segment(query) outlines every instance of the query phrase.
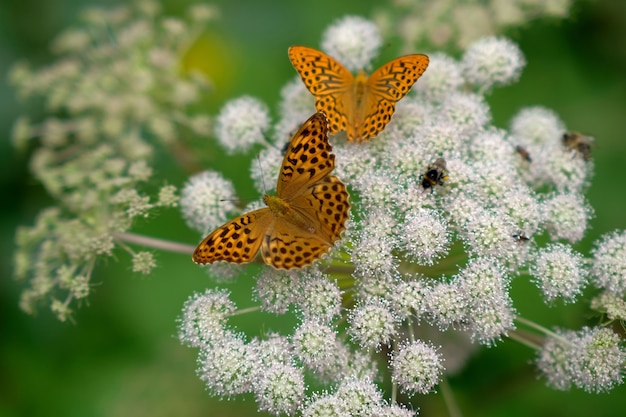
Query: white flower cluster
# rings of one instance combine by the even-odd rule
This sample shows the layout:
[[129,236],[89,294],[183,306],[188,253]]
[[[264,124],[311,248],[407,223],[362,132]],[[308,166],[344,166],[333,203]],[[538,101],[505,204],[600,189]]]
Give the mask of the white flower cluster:
[[619,346],[620,337],[609,328],[584,328],[578,332],[568,331],[561,331],[553,338],[548,339],[541,350],[537,362],[539,368],[548,380],[549,384],[557,389],[564,390],[569,389],[572,384],[589,392],[606,392],[624,380],[622,371],[626,356],[626,352]]
[[192,132],[199,137],[206,137],[210,131],[209,116],[193,110],[211,82],[200,74],[191,75],[181,71],[179,53],[195,39],[215,13],[209,6],[195,7],[189,19],[163,16],[159,2],[145,0],[113,8],[91,7],[83,16],[82,25],[70,28],[53,40],[51,48],[57,59],[43,68],[33,69],[23,61],[15,64],[10,76],[20,99],[40,99],[45,111],[31,120],[23,116],[15,123],[13,140],[15,147],[33,149],[30,170],[59,207],[41,214],[32,227],[19,229],[16,276],[32,284],[22,293],[21,308],[32,314],[41,301],[48,305],[62,321],[71,316],[74,302],[86,298],[92,287],[90,276],[99,257],[112,256],[114,247],[122,247],[132,258],[132,271],[148,275],[157,263],[151,252],[136,252],[124,244],[125,236],[137,218],[144,219],[154,215],[156,209],[176,206],[178,199],[175,187],[166,184],[150,196],[142,189],[153,180],[152,158],[158,149],[174,149],[179,138]]
[[402,39],[405,49],[410,50],[425,41],[438,47],[448,46],[464,49],[480,38],[503,32],[505,28],[523,25],[532,19],[543,17],[563,18],[568,15],[572,0],[514,0],[481,2],[473,0],[424,0],[420,1],[395,1],[390,5],[381,6],[375,15],[377,23],[382,27],[385,37],[398,36]]
[[[530,275],[548,303],[572,303],[591,280],[610,294],[594,301],[599,311],[610,311],[617,319],[626,310],[615,301],[625,293],[626,239],[622,233],[604,237],[596,247],[592,268],[571,245],[583,238],[592,212],[583,195],[593,166],[586,153],[575,151],[562,140],[567,128],[554,112],[538,107],[522,109],[513,119],[509,131],[492,126],[490,110],[483,95],[493,87],[517,81],[525,61],[516,45],[505,39],[487,38],[470,45],[461,61],[440,53],[431,55],[431,65],[414,89],[397,104],[397,111],[383,133],[365,143],[347,143],[342,133],[330,138],[336,158],[335,174],[350,186],[353,215],[343,239],[319,267],[287,272],[266,268],[257,277],[256,295],[262,310],[279,315],[295,310],[300,320],[291,336],[271,336],[271,345],[283,351],[268,354],[267,342],[234,334],[224,324],[219,332],[206,325],[206,329],[222,337],[202,349],[200,375],[212,392],[224,396],[246,392],[253,393],[261,409],[277,414],[313,416],[332,415],[362,415],[360,410],[371,410],[365,415],[412,415],[405,408],[387,404],[378,388],[370,382],[380,378],[378,368],[389,367],[392,383],[409,395],[429,393],[440,382],[446,362],[457,371],[470,354],[469,342],[492,346],[516,331],[518,317],[510,293],[510,282],[519,275]],[[603,391],[622,381],[610,365],[618,369],[624,354],[617,337],[601,330],[568,332],[546,343],[539,364],[555,387],[565,387],[572,383],[591,391]],[[361,46],[373,35],[365,21],[348,17],[325,32],[324,45],[344,46],[347,32],[356,37],[337,56],[351,55],[360,66],[372,57]],[[284,87],[276,131],[283,135],[306,118],[315,111],[305,89],[291,81]],[[310,377],[327,386],[328,391],[306,392],[302,381]],[[283,158],[269,146],[258,158],[264,164]],[[207,340],[213,336],[184,334],[182,340]],[[569,352],[574,352],[578,364],[573,364]]]

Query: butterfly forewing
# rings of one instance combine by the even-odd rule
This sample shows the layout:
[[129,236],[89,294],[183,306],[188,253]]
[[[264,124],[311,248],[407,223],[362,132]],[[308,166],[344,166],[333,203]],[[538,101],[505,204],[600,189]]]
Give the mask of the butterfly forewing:
[[425,71],[429,63],[429,59],[426,55],[418,54],[414,54],[405,56],[395,59],[373,72],[368,80],[368,89],[376,98],[384,99],[391,102],[396,102],[406,95],[413,85]]
[[284,157],[276,188],[277,196],[288,201],[306,190],[305,184],[313,184],[328,175],[334,168],[334,156],[328,140],[328,122],[323,113],[316,113],[305,122],[293,137]]
[[263,208],[242,215],[221,226],[202,240],[195,250],[192,257],[193,261],[200,264],[206,264],[221,261],[240,263],[247,263],[252,261],[257,253],[262,243],[265,232],[271,227],[274,220],[270,208]]
[[294,67],[298,72],[308,90],[314,95],[323,95],[340,93],[347,90],[354,81],[354,76],[344,66],[328,55],[315,49],[302,46],[293,46],[289,48],[289,57]]
[[299,74],[309,92],[315,96],[315,106],[317,111],[325,113],[329,121],[329,133],[334,134],[345,129],[349,122],[347,115],[351,110],[345,107],[350,105],[340,97],[351,94],[355,80],[353,75],[345,67],[328,55],[315,49],[302,46],[291,46],[289,50],[289,57],[294,67]]

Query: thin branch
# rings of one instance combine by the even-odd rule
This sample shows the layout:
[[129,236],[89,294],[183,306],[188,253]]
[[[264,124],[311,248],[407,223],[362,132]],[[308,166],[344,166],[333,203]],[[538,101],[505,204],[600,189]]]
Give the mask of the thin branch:
[[446,377],[444,376],[439,386],[440,386],[442,393],[444,401],[448,410],[449,417],[463,417],[460,408],[459,408],[453,393]]
[[121,232],[113,233],[115,238],[125,242],[168,251],[190,255],[195,250],[195,246],[151,237],[131,233]]

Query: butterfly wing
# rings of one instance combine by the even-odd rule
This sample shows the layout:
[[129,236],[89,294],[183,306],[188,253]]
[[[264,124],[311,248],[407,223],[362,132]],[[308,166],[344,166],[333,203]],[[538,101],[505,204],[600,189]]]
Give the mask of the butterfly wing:
[[290,200],[299,194],[305,192],[309,185],[319,181],[330,173],[334,168],[334,154],[332,154],[332,148],[328,141],[328,122],[323,113],[316,113],[307,120],[293,136],[283,159],[277,183],[276,192],[278,197],[285,200]]
[[340,238],[341,233],[345,230],[345,224],[349,216],[350,205],[349,202],[349,196],[345,184],[335,176],[327,176],[326,178],[310,186],[306,192],[293,199],[291,203],[292,208],[309,221],[318,236],[323,237],[324,241],[331,245]]
[[278,269],[283,269],[300,268],[311,264],[322,256],[333,245],[323,239],[316,233],[312,233],[306,230],[300,228],[296,228],[285,219],[276,219],[272,233],[264,237],[261,247],[261,252],[264,262]]
[[274,217],[269,208],[262,208],[242,215],[226,223],[205,237],[195,250],[192,257],[194,262],[200,264],[207,264],[219,261],[239,263],[247,263],[253,260],[259,249],[267,232],[273,228]]
[[356,140],[365,140],[377,136],[389,122],[395,110],[395,104],[407,94],[410,89],[428,67],[429,59],[426,55],[418,54],[413,54],[394,59],[371,74],[366,83],[365,96],[360,102],[360,106],[357,110],[359,115],[358,119],[363,121],[358,128]]
[[289,57],[294,67],[301,77],[306,87],[315,96],[315,105],[317,110],[326,114],[330,122],[330,133],[334,134],[345,129],[348,124],[350,111],[350,101],[345,101],[353,89],[354,77],[344,66],[328,55],[315,49],[302,46],[291,46],[289,50]]

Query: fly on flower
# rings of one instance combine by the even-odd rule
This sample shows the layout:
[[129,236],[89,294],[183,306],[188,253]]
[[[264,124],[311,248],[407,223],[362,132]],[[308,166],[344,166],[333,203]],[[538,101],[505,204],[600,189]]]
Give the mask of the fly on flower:
[[563,145],[568,148],[573,150],[582,156],[585,161],[589,161],[591,158],[591,143],[592,138],[589,137],[577,132],[570,131],[563,134],[562,141]]
[[252,261],[260,249],[264,262],[278,269],[300,268],[311,264],[322,256],[339,239],[349,215],[350,206],[345,185],[335,176],[329,175],[334,168],[335,155],[331,153],[332,148],[328,141],[328,121],[323,113],[316,113],[304,123],[292,138],[282,163],[276,188],[276,196],[264,195],[263,199],[268,207],[248,212],[221,226],[206,237],[194,251],[192,260],[200,265],[221,261],[237,263],[247,263]]
[[530,239],[525,233],[521,232],[514,234],[511,236],[519,242],[519,243],[523,243],[529,241]]
[[444,158],[437,158],[434,163],[427,166],[425,173],[420,176],[419,180],[424,190],[431,188],[431,193],[433,188],[433,187],[437,185],[443,185],[448,179],[448,172],[446,168],[446,162]]
[[531,158],[530,154],[526,148],[520,145],[516,145],[515,147],[515,151],[526,161],[529,163],[532,162],[532,158]]
[[291,46],[289,50],[289,58],[301,77],[306,87],[315,97],[315,105],[317,110],[326,114],[330,122],[330,134],[345,130],[349,141],[365,141],[378,135],[390,121],[395,109],[396,102],[403,98],[426,69],[429,63],[428,56],[420,54],[407,55],[393,60],[379,68],[369,76],[361,69],[355,78],[350,71],[330,56],[312,48],[301,46]]

